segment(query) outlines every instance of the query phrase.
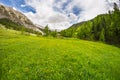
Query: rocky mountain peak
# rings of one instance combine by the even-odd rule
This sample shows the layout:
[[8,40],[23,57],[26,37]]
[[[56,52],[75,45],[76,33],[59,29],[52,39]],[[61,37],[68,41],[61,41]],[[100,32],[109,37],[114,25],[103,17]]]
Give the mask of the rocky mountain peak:
[[[33,24],[32,21],[29,20],[25,15],[18,11],[13,9],[14,8],[4,6],[0,4],[0,19],[5,18],[10,20],[21,25],[25,26],[27,28],[33,29],[38,31],[39,30],[38,26],[37,28],[36,25]],[[40,30],[40,32],[41,32],[41,31]]]

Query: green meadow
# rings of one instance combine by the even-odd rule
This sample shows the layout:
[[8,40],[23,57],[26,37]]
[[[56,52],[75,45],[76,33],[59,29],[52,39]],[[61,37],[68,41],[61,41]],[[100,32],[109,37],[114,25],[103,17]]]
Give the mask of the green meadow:
[[21,34],[21,32],[13,30],[0,28],[0,76],[1,80],[120,80],[120,48],[116,47],[112,45],[108,45],[100,42],[95,42],[82,40],[76,39],[62,39],[47,37],[43,37],[39,36],[39,37],[26,34]]

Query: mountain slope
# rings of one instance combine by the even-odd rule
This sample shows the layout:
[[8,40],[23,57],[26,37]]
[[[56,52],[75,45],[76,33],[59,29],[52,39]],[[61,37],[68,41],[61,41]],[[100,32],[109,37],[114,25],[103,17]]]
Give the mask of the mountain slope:
[[[32,29],[36,31],[38,31],[42,33],[42,31],[29,20],[25,15],[20,12],[15,10],[12,8],[1,5],[0,6],[0,16],[1,22],[3,18],[4,19],[10,20],[15,23],[19,25],[21,25],[27,28]],[[6,22],[6,24],[7,24],[7,23]]]
[[[82,23],[76,24],[65,30],[61,31],[61,35],[67,37],[76,37],[78,38],[87,40],[100,41],[106,42],[112,44],[119,44],[120,46],[120,11],[116,4],[114,4],[114,11],[110,11],[109,14],[105,14],[99,15],[93,19]],[[77,25],[77,29],[76,27]]]

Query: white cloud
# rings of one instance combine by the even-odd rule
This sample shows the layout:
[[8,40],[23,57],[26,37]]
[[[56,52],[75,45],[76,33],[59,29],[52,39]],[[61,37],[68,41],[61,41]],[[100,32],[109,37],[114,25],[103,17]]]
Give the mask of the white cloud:
[[78,20],[78,16],[74,15],[76,14],[70,13],[69,16],[69,22],[72,24]]
[[69,20],[68,17],[63,14],[59,13],[55,13],[57,14],[54,14],[48,17],[48,20],[45,22],[52,23],[58,23],[67,22]]
[[[36,13],[29,12],[27,13],[23,13],[27,16],[36,24],[43,25],[41,26],[46,26],[47,24],[49,25],[51,29],[63,29],[67,28],[75,22],[80,22],[84,20],[88,20],[93,18],[99,14],[103,14],[108,12],[108,10],[112,9],[111,4],[113,4],[113,2],[117,2],[120,0],[71,0],[71,3],[70,0],[24,0],[26,1],[26,5],[29,5],[33,7],[34,9],[35,7]],[[74,6],[75,7],[77,7],[82,10],[81,11],[79,15],[75,15],[73,11]],[[66,3],[69,2],[66,6],[64,4]],[[63,4],[64,6],[64,9],[61,8],[63,8]]]
[[26,5],[22,5],[24,4],[20,5],[22,7],[26,7]]

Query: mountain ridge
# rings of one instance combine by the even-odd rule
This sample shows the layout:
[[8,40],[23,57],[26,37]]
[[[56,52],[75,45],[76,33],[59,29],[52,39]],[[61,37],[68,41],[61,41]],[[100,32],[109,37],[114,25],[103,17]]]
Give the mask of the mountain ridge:
[[32,23],[32,21],[25,16],[25,15],[18,11],[13,9],[13,8],[5,6],[0,4],[0,19],[4,19],[5,18],[12,21],[13,22],[14,22],[25,27],[26,28],[28,28],[39,32],[43,34],[43,33],[40,29],[40,27],[39,29],[37,25],[36,27],[36,25]]

